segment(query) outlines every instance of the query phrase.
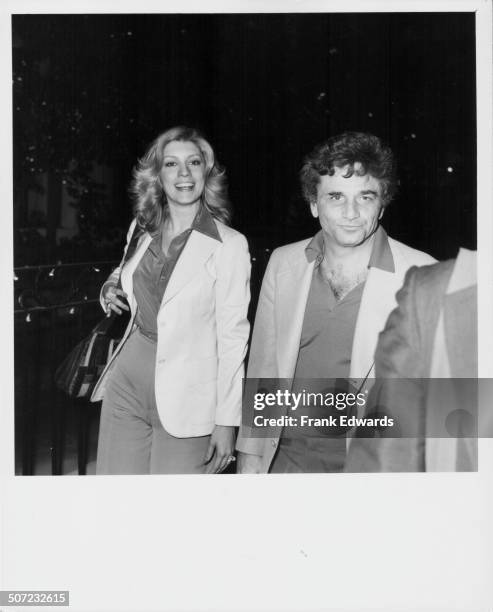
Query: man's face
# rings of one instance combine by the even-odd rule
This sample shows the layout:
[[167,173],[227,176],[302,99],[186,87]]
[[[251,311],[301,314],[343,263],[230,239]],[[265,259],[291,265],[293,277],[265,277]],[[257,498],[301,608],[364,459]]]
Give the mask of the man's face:
[[359,164],[355,163],[354,168],[355,172],[349,178],[344,178],[348,167],[336,168],[333,176],[325,175],[320,177],[316,200],[311,203],[311,211],[314,217],[319,218],[325,239],[335,246],[353,248],[362,244],[374,233],[383,214],[381,187],[380,181],[368,174],[361,176],[356,174]]

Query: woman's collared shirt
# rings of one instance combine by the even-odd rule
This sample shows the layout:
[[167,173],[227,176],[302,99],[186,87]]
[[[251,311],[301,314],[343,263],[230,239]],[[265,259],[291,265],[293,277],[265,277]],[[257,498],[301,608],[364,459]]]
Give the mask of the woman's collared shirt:
[[191,227],[174,238],[171,242],[167,254],[162,251],[162,229],[154,235],[152,240],[133,274],[133,283],[134,293],[138,308],[135,319],[136,324],[144,335],[157,343],[157,317],[165,291],[177,262],[186,245],[192,231],[196,230],[214,239],[221,241],[217,228],[212,216],[206,208],[202,206],[197,213]]

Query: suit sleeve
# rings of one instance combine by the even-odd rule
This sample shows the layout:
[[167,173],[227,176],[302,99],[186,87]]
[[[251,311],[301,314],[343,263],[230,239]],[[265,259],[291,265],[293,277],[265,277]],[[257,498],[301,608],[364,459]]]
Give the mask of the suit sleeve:
[[422,471],[424,467],[424,442],[422,431],[424,425],[423,404],[423,364],[424,360],[422,331],[420,326],[419,295],[419,286],[417,282],[418,268],[414,267],[408,270],[403,286],[396,295],[397,306],[390,314],[384,329],[380,334],[375,356],[375,368],[376,380],[367,402],[367,417],[376,412],[393,418],[396,427],[394,436],[400,432],[405,437],[355,438],[351,444],[346,465],[346,472],[391,472]]
[[215,422],[217,425],[234,426],[240,425],[242,390],[244,371],[244,361],[246,354],[249,331],[249,325],[247,314],[250,297],[250,275],[251,265],[247,241],[243,235],[238,233],[224,242],[219,252],[216,264],[216,316],[218,367],[217,388],[217,402]]
[[[257,307],[250,351],[247,378],[277,378],[276,353],[275,310],[275,299],[276,253],[274,252],[269,261],[263,279]],[[265,439],[252,437],[252,428],[246,424],[242,423],[237,440],[237,448],[240,452],[257,455],[262,455],[265,444]]]
[[104,301],[103,297],[105,292],[108,285],[117,285],[121,270],[129,244],[133,234],[134,229],[136,225],[136,221],[135,219],[131,222],[126,238],[126,246],[125,244],[123,255],[119,265],[114,269],[103,284],[101,288],[99,297],[101,306],[106,314],[108,310]]

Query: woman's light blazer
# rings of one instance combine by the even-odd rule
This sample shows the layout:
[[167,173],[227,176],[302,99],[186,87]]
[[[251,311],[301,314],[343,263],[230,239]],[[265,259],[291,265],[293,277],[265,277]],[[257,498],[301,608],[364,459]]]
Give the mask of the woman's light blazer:
[[[251,267],[247,241],[243,235],[215,219],[221,242],[193,229],[176,264],[163,297],[157,319],[158,334],[155,371],[155,392],[158,411],[163,427],[172,435],[178,437],[194,437],[210,434],[215,425],[238,426],[241,417],[242,382],[249,330],[247,311],[250,298],[249,280]],[[134,326],[137,304],[133,290],[133,273],[153,238],[145,231],[140,238],[134,254],[125,264],[121,272],[122,289],[127,293],[131,311],[131,318],[124,335],[96,385],[91,400],[98,401],[103,398],[108,377],[122,348]],[[118,282],[119,266],[110,276],[108,281]],[[135,226],[135,219],[128,232],[126,250]],[[101,306],[106,308],[101,297]]]

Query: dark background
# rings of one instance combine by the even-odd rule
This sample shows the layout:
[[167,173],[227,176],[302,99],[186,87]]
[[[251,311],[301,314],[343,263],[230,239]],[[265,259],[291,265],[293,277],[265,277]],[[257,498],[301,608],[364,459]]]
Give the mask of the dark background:
[[[233,226],[247,235],[253,252],[310,236],[317,228],[300,196],[297,174],[304,155],[323,139],[346,130],[371,131],[390,143],[399,161],[401,185],[397,199],[386,212],[383,223],[392,236],[441,259],[454,256],[459,246],[475,248],[476,226],[475,51],[474,13],[408,14],[81,15],[19,15],[13,16],[15,265],[120,257],[123,235],[131,216],[127,192],[132,166],[157,134],[177,123],[200,127],[215,147],[219,161],[227,167],[234,212]],[[58,245],[55,238],[60,216],[60,185],[66,185],[79,214],[79,235]],[[28,189],[42,189],[37,178],[48,171],[48,206],[45,218],[33,218],[26,201]],[[95,162],[112,169],[112,188],[90,175]]]

